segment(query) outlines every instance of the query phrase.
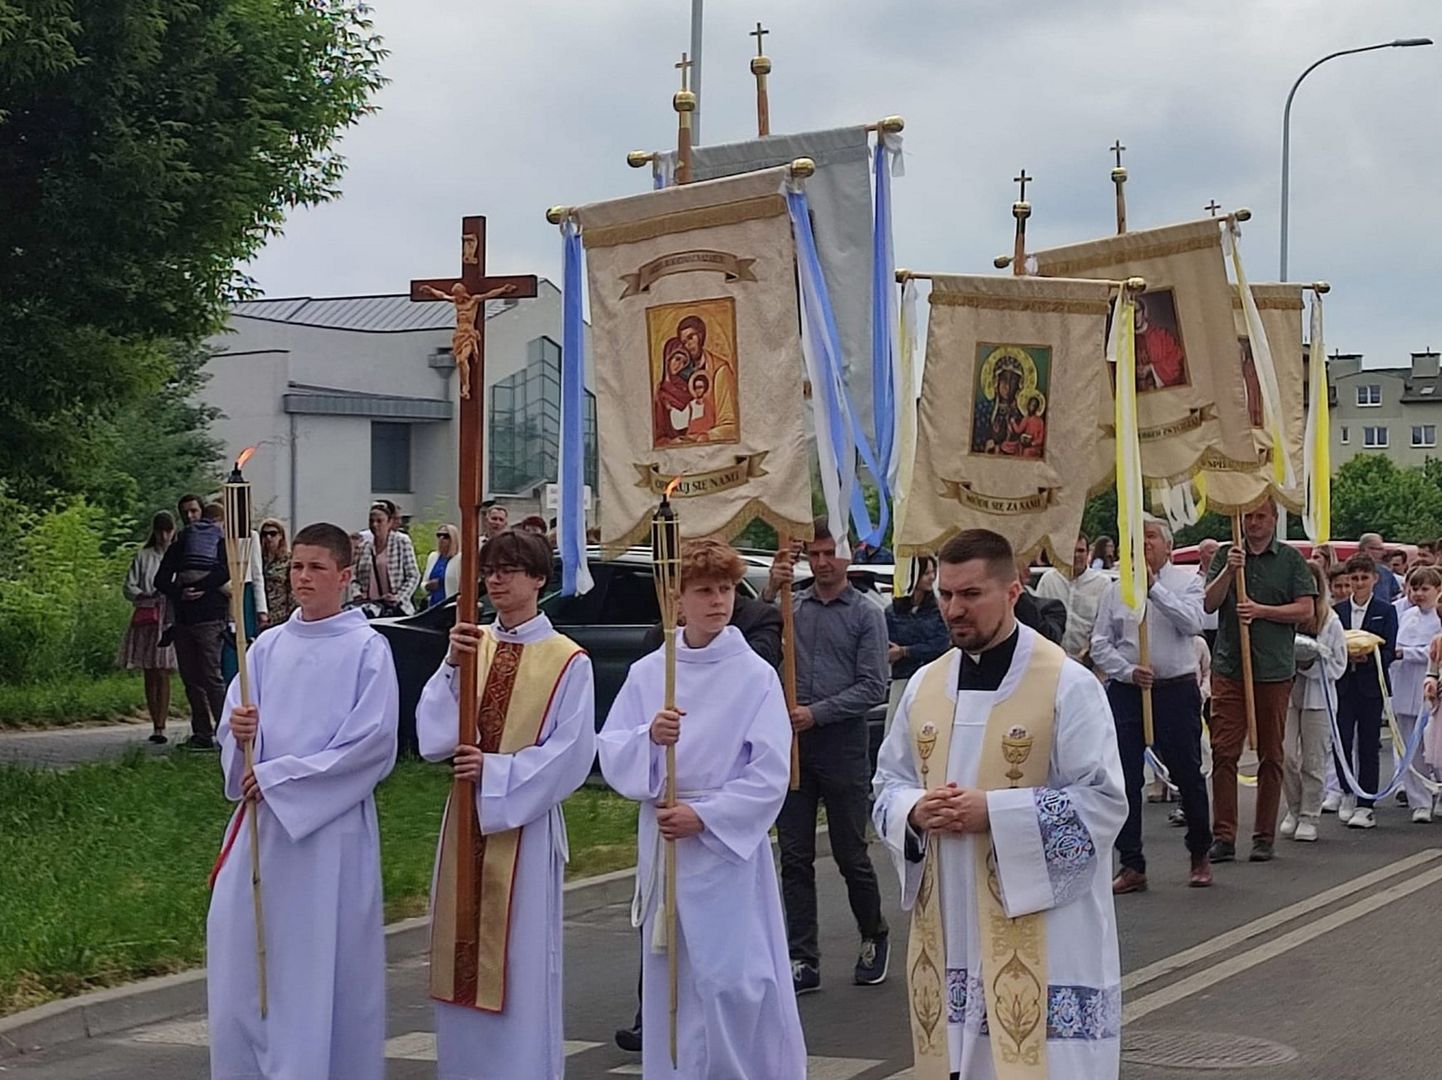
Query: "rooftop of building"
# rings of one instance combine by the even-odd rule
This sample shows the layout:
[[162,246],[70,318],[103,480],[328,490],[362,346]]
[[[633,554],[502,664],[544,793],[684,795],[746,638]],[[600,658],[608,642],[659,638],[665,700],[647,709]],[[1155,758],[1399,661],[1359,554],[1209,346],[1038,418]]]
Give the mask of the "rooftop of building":
[[[441,302],[413,302],[407,293],[358,296],[267,298],[236,303],[231,307],[231,316],[319,328],[374,333],[414,332],[448,330],[455,326],[453,308]],[[519,300],[499,299],[486,302],[485,317],[489,320],[520,304]],[[543,277],[537,283],[554,291],[556,287]]]
[[1361,353],[1344,354],[1339,352],[1329,358],[1333,381],[1343,380],[1356,381],[1369,377],[1383,376],[1401,380],[1403,384],[1402,403],[1434,403],[1442,401],[1442,373],[1439,369],[1439,352],[1429,350],[1411,353],[1409,365],[1403,366],[1363,367]]

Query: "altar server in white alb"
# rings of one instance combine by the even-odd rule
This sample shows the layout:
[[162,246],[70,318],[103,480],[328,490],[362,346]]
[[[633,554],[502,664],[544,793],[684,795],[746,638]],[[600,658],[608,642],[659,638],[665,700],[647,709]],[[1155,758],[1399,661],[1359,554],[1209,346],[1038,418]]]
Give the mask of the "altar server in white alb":
[[[599,755],[605,780],[620,794],[640,802],[637,880],[632,922],[643,929],[643,1077],[698,1080],[804,1080],[806,1051],[795,999],[778,885],[768,836],[789,787],[791,727],[778,675],[729,623],[744,563],[731,547],[714,541],[695,541],[682,550],[680,611],[685,626],[677,631],[675,711],[664,709],[665,654],[661,649],[634,663],[599,736]],[[669,1045],[669,961],[663,947],[664,908],[663,839],[677,843],[678,1064],[673,1070]],[[663,808],[666,746],[676,745],[677,806]]]
[[[351,577],[351,542],[345,530],[319,523],[300,530],[291,546],[290,585],[298,607],[289,620],[261,636],[247,653],[252,706],[241,708],[238,679],[231,684],[218,734],[227,798],[255,798],[235,812],[216,870],[207,926],[208,1005],[212,1080],[380,1080],[384,1073],[385,975],[379,830],[373,792],[395,763],[398,704],[396,675],[389,647],[360,612],[340,608]],[[241,827],[246,812],[257,816],[267,968],[268,1012],[260,1018],[249,827]],[[254,769],[244,767],[244,742],[255,739]]]
[[902,906],[912,912],[907,961],[908,992],[917,1080],[1115,1080],[1119,1072],[1120,972],[1110,873],[1110,850],[1128,811],[1109,703],[1095,677],[1013,617],[1019,589],[1012,550],[1003,536],[971,529],[949,540],[939,552],[938,597],[955,649],[913,675],[880,753],[875,780],[874,824],[893,854],[902,884]]
[[[562,886],[568,853],[562,803],[586,780],[596,752],[592,663],[579,646],[553,629],[537,602],[553,566],[550,545],[535,534],[509,528],[490,539],[481,551],[480,569],[497,617],[489,626],[460,623],[451,630],[449,655],[424,689],[416,709],[419,750],[427,760],[453,759],[455,776],[475,782],[475,807],[446,806],[432,891],[430,985],[435,1011],[439,1080],[558,1080],[564,1073],[562,1009]],[[457,745],[461,656],[478,651],[478,745]],[[474,860],[476,887],[471,911],[457,911],[457,874],[463,856]],[[455,827],[461,811],[476,815],[479,841],[468,856],[459,850]],[[476,949],[459,944],[461,920],[471,929]]]

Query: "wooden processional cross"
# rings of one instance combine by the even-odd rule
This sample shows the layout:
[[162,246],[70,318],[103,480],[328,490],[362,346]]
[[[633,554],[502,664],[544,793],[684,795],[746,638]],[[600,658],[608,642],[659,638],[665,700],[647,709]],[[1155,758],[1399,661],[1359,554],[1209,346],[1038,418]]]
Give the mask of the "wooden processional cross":
[[[410,291],[411,301],[450,301],[457,311],[453,347],[461,382],[459,409],[459,503],[461,531],[461,569],[456,619],[473,624],[477,621],[480,530],[480,507],[482,500],[483,431],[485,302],[495,297],[528,298],[537,296],[536,276],[488,277],[485,272],[485,217],[468,215],[462,222],[460,278],[412,280]],[[475,784],[456,781],[451,803],[458,815],[457,931],[455,939],[469,970],[474,970],[477,952],[477,863],[464,854],[476,849]],[[476,744],[479,696],[477,655],[462,656],[460,667],[458,744]]]

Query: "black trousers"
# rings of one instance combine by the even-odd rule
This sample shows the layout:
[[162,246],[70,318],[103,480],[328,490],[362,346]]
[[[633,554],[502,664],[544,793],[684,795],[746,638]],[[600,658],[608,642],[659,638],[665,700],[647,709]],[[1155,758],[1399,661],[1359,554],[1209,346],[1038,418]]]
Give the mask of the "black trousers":
[[[1153,686],[1154,750],[1179,790],[1182,808],[1187,821],[1186,848],[1193,854],[1206,853],[1212,842],[1208,790],[1201,772],[1201,695],[1194,677]],[[1144,874],[1146,869],[1142,838],[1142,816],[1145,749],[1141,691],[1138,687],[1113,680],[1108,683],[1107,692],[1113,713],[1126,787],[1129,813],[1116,842],[1122,866]]]
[[[1333,749],[1337,760],[1337,779],[1344,792],[1355,795],[1340,762],[1351,761],[1355,745],[1357,766],[1356,776],[1361,787],[1368,791],[1377,792],[1379,785],[1379,746],[1382,726],[1383,704],[1375,686],[1369,687],[1370,693],[1359,692],[1359,681],[1372,674],[1364,670],[1338,682],[1338,699],[1337,722],[1342,745]],[[1371,808],[1374,801],[1358,798],[1358,806]]]
[[878,881],[867,850],[866,830],[870,815],[869,799],[871,774],[867,726],[862,717],[807,731],[800,736],[800,788],[789,792],[777,821],[783,897],[791,959],[819,966],[818,925],[815,874],[815,840],[818,806],[825,803],[831,851],[846,884],[850,906],[862,938],[877,939],[888,936],[888,928],[883,916]]
[[221,655],[226,623],[222,621],[208,621],[192,624],[176,623],[173,629],[173,642],[179,670],[190,708],[192,735],[202,738],[210,738],[223,718],[226,685],[222,677]]

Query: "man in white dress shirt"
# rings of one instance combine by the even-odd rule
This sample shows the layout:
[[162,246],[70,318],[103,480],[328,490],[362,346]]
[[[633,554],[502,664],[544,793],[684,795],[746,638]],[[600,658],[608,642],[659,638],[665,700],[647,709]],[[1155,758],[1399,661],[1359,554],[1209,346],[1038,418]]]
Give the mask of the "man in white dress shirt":
[[1037,596],[1062,602],[1067,610],[1066,627],[1061,644],[1071,658],[1088,665],[1092,630],[1101,600],[1111,583],[1110,576],[1089,566],[1090,550],[1087,537],[1083,534],[1078,537],[1074,548],[1072,572],[1069,578],[1054,566],[1044,572],[1035,587]]
[[1116,841],[1122,867],[1112,886],[1115,895],[1147,890],[1146,863],[1142,848],[1142,795],[1145,748],[1141,692],[1151,690],[1154,725],[1154,749],[1178,788],[1187,825],[1186,844],[1191,857],[1190,886],[1208,887],[1212,880],[1208,852],[1212,842],[1207,787],[1201,772],[1201,701],[1195,640],[1202,630],[1203,583],[1198,573],[1171,563],[1172,535],[1165,522],[1146,514],[1144,528],[1148,586],[1146,605],[1150,665],[1141,665],[1138,645],[1141,611],[1133,611],[1121,602],[1120,583],[1113,583],[1101,603],[1092,637],[1091,652],[1096,669],[1108,678],[1107,693],[1115,720],[1118,746],[1126,778],[1128,817]]

